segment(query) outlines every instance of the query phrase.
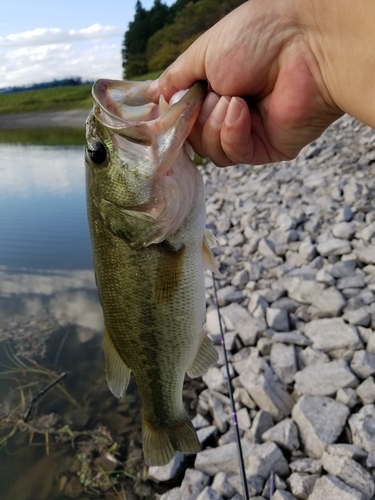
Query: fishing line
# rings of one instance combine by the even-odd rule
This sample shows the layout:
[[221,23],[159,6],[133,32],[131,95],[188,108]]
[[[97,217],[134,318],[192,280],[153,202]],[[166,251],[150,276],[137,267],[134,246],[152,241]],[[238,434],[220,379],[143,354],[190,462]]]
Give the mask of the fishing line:
[[232,423],[235,429],[239,463],[244,495],[245,500],[249,500],[249,493],[247,484],[245,467],[239,429],[238,424],[237,415],[233,393],[233,389],[231,381],[228,358],[225,343],[224,334],[224,330],[222,324],[222,320],[217,295],[217,291],[214,273],[212,273],[213,284],[214,292],[214,300],[216,305],[218,316],[220,331],[221,339],[221,343],[223,347],[224,356],[227,376],[228,388],[231,403],[232,413]]

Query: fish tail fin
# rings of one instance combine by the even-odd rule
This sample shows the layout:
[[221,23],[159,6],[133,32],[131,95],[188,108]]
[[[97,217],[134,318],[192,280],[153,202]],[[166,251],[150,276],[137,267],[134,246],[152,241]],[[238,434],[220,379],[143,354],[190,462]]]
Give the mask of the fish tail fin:
[[192,423],[189,418],[186,416],[175,425],[164,427],[155,427],[143,417],[143,449],[145,461],[149,465],[156,466],[165,465],[171,460],[177,451],[189,453],[198,453],[201,448],[197,435]]

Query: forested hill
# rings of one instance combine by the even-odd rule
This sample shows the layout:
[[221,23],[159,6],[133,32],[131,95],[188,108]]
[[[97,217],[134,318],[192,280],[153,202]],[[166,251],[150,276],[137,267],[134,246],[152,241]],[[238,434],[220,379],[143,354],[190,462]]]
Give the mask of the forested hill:
[[172,62],[205,31],[228,13],[246,0],[178,0],[169,7],[160,0],[155,0],[153,7],[149,10],[144,9],[140,0],[136,4],[136,11],[134,19],[124,37],[122,52],[124,74],[124,78],[129,79],[151,72],[164,69]]

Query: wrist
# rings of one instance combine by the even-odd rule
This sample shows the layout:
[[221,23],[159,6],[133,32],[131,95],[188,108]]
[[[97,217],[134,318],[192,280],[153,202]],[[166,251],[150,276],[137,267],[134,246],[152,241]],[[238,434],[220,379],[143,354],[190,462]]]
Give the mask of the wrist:
[[321,74],[321,81],[333,103],[339,108],[375,128],[375,93],[372,85],[375,80],[375,31],[374,27],[375,11],[375,3],[371,0],[309,0],[305,1],[295,0],[295,8],[301,29],[307,39],[316,63],[316,70]]

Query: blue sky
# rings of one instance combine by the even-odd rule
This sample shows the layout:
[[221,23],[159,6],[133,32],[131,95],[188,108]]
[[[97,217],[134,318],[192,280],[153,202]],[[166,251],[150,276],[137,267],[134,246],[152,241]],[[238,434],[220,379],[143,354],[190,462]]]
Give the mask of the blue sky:
[[[122,75],[121,60],[121,43],[129,22],[133,21],[136,0],[90,0],[3,0],[1,8],[0,29],[0,88],[16,85],[24,85],[68,77],[79,76],[85,79],[108,78],[120,79]],[[153,6],[154,0],[141,0],[143,7],[149,9]],[[168,5],[174,4],[174,0],[163,0]]]

